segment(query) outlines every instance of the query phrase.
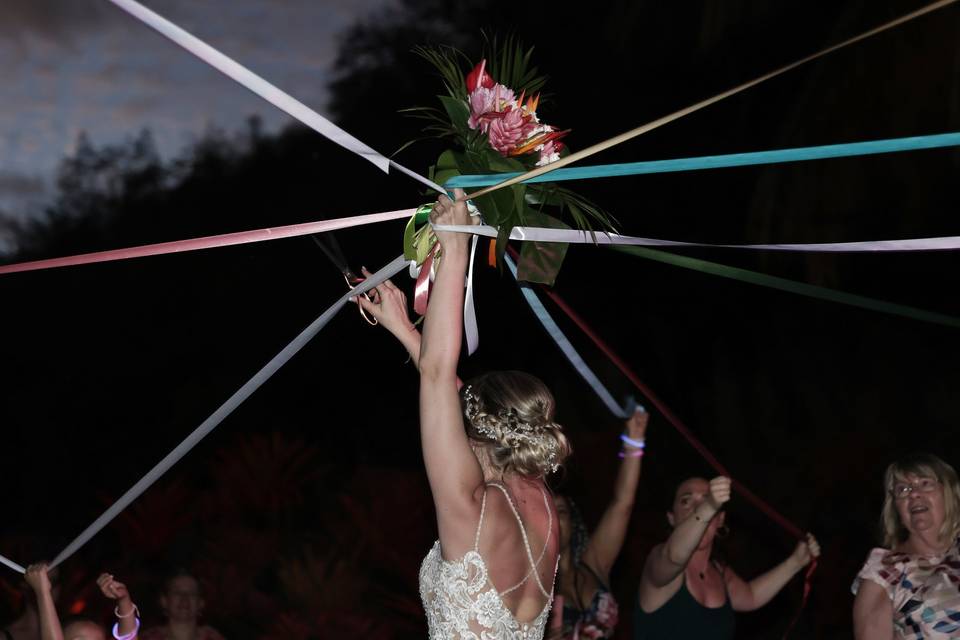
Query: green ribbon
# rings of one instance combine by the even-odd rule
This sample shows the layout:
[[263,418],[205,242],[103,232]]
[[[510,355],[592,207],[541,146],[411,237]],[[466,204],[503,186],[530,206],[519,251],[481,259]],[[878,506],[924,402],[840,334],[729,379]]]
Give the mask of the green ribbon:
[[427,221],[432,210],[434,204],[426,204],[419,207],[407,222],[404,232],[403,243],[404,259],[413,260],[419,265],[423,263],[429,250],[433,246],[433,242],[428,239],[424,242],[424,234],[433,235],[429,227],[416,228],[418,225],[422,225]]
[[713,275],[776,289],[809,297],[937,324],[960,329],[960,318],[903,305],[782,278],[748,270],[643,247],[621,245],[611,247],[617,251],[675,266]]

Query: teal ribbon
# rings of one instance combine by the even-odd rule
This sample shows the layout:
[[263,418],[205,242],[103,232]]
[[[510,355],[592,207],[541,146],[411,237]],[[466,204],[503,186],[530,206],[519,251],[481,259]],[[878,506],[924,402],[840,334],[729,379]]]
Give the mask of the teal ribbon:
[[945,315],[891,302],[866,297],[739,268],[642,247],[630,246],[613,246],[614,250],[678,267],[798,294],[809,297],[866,309],[879,312],[947,326],[960,329],[960,318]]
[[[531,179],[527,182],[535,183],[659,173],[687,171],[844,157],[869,155],[926,149],[960,146],[960,133],[938,134],[860,142],[742,153],[663,160],[566,168],[562,168]],[[450,189],[455,187],[466,188],[490,186],[522,174],[518,173],[499,173],[483,175],[464,175],[453,177],[444,184],[445,188]]]

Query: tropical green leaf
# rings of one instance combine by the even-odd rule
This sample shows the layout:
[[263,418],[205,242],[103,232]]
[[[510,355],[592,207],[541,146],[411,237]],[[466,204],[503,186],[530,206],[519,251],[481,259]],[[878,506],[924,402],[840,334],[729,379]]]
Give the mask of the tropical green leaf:
[[468,106],[466,102],[445,96],[438,96],[454,128],[465,138],[469,130],[467,123],[470,114]]
[[456,153],[451,150],[443,152],[434,167],[431,167],[430,175],[430,179],[439,184],[442,185],[452,178],[463,174],[459,166]]
[[526,205],[526,184],[519,184],[508,187],[513,194],[514,198],[513,208],[517,213],[517,220],[520,225],[529,225],[528,218],[525,214],[530,209]]
[[[537,242],[523,242],[518,263],[518,280],[541,283],[552,286],[562,265],[569,246],[567,243]],[[524,216],[530,226],[564,229],[571,228],[557,218],[527,208]]]
[[413,51],[435,67],[443,80],[450,97],[463,100],[467,99],[464,74],[461,68],[461,61],[466,60],[469,64],[469,59],[461,52],[454,47],[444,46],[437,48],[418,46]]
[[498,228],[498,235],[496,239],[495,253],[497,265],[502,267],[503,261],[503,257],[506,251],[508,244],[510,232],[513,228],[506,225],[503,225]]
[[395,157],[405,150],[413,145],[418,142],[430,139],[434,136],[423,136],[408,141],[402,145],[390,155],[391,158]]
[[515,158],[504,157],[498,152],[488,146],[486,151],[487,161],[489,166],[490,172],[495,173],[524,172],[527,170],[526,166],[520,161]]

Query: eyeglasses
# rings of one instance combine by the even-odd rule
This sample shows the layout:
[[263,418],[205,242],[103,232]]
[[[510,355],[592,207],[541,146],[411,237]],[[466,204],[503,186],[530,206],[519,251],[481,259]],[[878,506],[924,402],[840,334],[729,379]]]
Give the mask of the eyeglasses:
[[939,485],[939,481],[934,478],[928,478],[924,477],[913,483],[899,482],[895,484],[891,490],[892,496],[896,499],[902,499],[907,498],[912,492],[927,493],[934,491]]

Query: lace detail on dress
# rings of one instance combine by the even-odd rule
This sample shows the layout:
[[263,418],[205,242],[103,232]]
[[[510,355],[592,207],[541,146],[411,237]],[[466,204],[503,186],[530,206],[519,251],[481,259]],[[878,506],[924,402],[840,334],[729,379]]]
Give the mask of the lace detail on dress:
[[550,591],[546,592],[536,567],[542,559],[552,532],[552,516],[546,494],[541,487],[549,517],[548,534],[540,558],[534,562],[523,524],[506,490],[501,485],[494,485],[503,491],[520,526],[531,570],[518,584],[503,592],[507,593],[519,587],[533,574],[541,591],[547,599],[543,609],[535,619],[526,623],[518,622],[503,602],[501,596],[490,581],[486,565],[478,550],[486,498],[484,493],[474,548],[458,560],[445,561],[442,557],[438,539],[422,562],[419,576],[420,590],[428,622],[430,640],[538,640],[543,638],[548,620],[553,594],[552,581]]

